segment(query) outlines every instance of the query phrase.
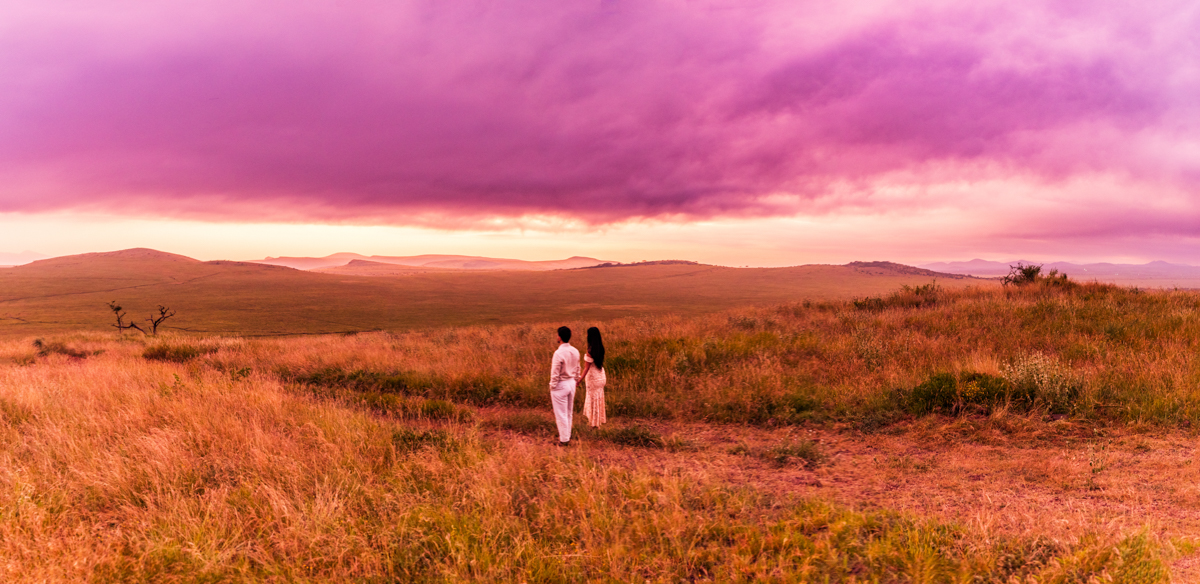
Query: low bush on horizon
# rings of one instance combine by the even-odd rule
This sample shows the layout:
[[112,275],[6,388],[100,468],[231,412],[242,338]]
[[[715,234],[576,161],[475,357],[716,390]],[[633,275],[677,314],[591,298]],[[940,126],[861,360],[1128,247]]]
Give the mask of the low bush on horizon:
[[1014,266],[1010,266],[1010,272],[1001,281],[1006,286],[1020,286],[1039,285],[1045,287],[1058,287],[1071,289],[1080,286],[1077,282],[1071,281],[1065,273],[1061,273],[1055,268],[1046,273],[1042,273],[1043,265],[1018,263]]

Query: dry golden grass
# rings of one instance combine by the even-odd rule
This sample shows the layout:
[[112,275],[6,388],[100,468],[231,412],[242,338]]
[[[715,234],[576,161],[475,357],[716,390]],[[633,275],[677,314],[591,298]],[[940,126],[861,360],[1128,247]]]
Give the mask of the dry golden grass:
[[[1188,581],[1200,526],[1192,434],[1170,427],[1193,418],[1191,346],[1200,297],[1179,293],[1140,294],[1101,286],[1078,289],[942,293],[934,303],[913,303],[906,293],[871,303],[791,305],[688,318],[670,315],[601,322],[610,344],[609,398],[616,430],[579,430],[579,444],[566,451],[550,446],[545,380],[554,327],[522,325],[278,339],[125,336],[87,333],[0,343],[0,563],[4,581],[634,581],[1089,582],[1163,582],[1171,565],[1178,581]],[[939,371],[1013,376],[1014,362],[1044,374],[1034,353],[1067,372],[1080,405],[1063,417],[1006,403],[944,415],[913,414],[898,397]]]

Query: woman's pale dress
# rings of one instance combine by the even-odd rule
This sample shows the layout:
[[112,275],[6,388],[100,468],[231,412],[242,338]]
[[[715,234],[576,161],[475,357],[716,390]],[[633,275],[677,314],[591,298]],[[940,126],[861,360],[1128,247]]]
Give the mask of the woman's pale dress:
[[593,428],[606,423],[606,415],[604,397],[604,389],[606,382],[605,371],[595,366],[593,359],[589,354],[584,357],[585,361],[592,364],[585,378],[586,395],[583,413]]

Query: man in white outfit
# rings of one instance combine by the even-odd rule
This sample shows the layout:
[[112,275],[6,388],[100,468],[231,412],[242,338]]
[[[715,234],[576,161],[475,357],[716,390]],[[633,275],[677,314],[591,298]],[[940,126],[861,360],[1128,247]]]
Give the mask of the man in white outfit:
[[550,384],[550,394],[557,427],[559,434],[559,446],[567,446],[571,437],[576,381],[580,373],[580,356],[578,350],[569,344],[571,330],[564,325],[557,330],[559,346],[553,355]]

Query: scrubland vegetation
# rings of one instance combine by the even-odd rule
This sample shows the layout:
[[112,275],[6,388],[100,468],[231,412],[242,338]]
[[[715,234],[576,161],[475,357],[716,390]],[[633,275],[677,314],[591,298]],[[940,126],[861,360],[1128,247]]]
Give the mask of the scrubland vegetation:
[[[1039,427],[1120,428],[1133,432],[1189,432],[1200,417],[1195,339],[1200,338],[1200,294],[1139,291],[1108,286],[1036,282],[1002,289],[948,291],[931,284],[848,302],[805,302],[697,316],[663,314],[568,326],[600,325],[607,337],[609,426],[599,432],[579,426],[575,448],[554,449],[545,383],[555,327],[526,325],[441,328],[408,332],[274,339],[80,334],[0,342],[0,570],[5,581],[412,581],[1147,582],[1167,582],[1169,564],[1195,550],[1195,539],[1161,537],[1149,529],[1096,529],[1066,537],[1035,525],[1017,533],[998,533],[947,518],[827,500],[811,493],[731,480],[700,467],[670,466],[653,461],[721,455],[769,473],[834,466],[837,455],[817,441],[794,437],[764,446],[713,446],[685,429],[722,424],[726,433],[802,427],[857,437],[908,431],[915,424],[996,423],[1015,418]],[[622,464],[613,454],[627,450],[651,462]]]
[[[1189,427],[1200,420],[1200,366],[1195,347],[1200,335],[1200,295],[1184,292],[1147,293],[1104,285],[1049,286],[949,292],[932,285],[903,289],[890,296],[849,302],[803,303],[693,317],[676,314],[605,322],[610,354],[607,369],[615,381],[608,399],[610,411],[620,417],[773,425],[812,421],[849,423],[869,431],[901,419],[928,414],[986,414],[997,411],[1064,416],[1105,423],[1134,423]],[[205,362],[225,370],[246,366],[301,385],[318,394],[394,395],[396,399],[435,399],[473,406],[543,407],[546,350],[553,345],[553,328],[524,325],[435,329],[396,335],[384,334],[283,341],[246,342]],[[580,329],[591,323],[568,323]]]

